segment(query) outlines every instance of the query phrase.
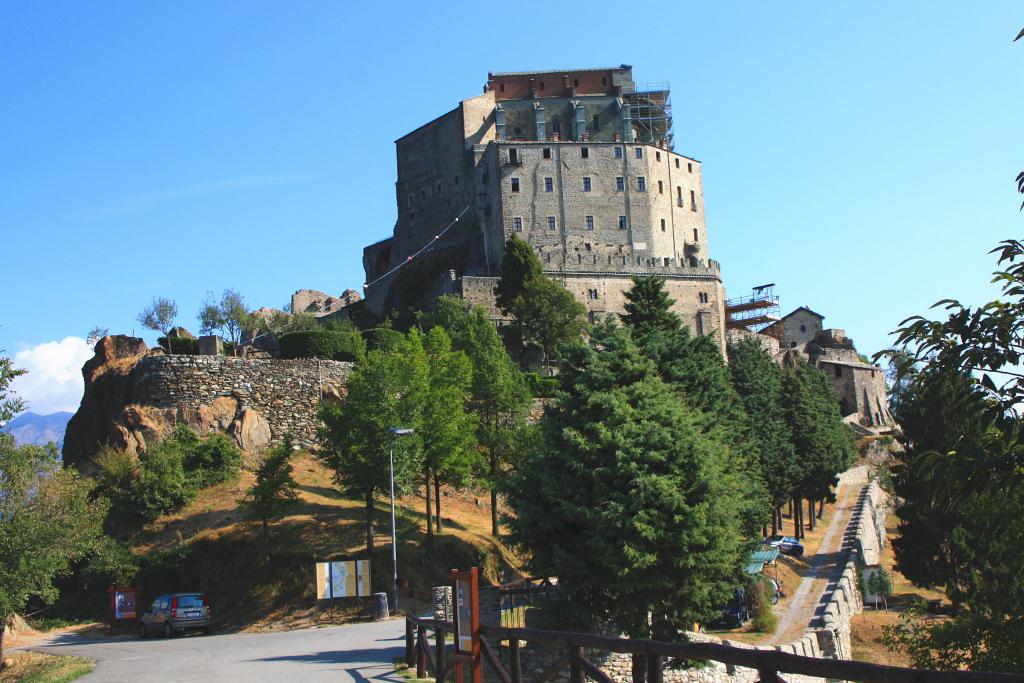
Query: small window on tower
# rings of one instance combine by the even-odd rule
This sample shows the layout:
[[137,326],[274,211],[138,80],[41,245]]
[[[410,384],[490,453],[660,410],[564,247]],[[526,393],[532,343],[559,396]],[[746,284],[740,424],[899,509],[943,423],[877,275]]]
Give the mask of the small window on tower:
[[644,176],[637,176],[637,188],[638,192],[646,192],[646,180]]
[[800,326],[800,330],[803,334],[804,333],[808,330],[806,330],[806,325],[801,324]]
[[678,168],[680,167],[680,163],[679,159],[675,159],[675,167]]
[[519,154],[517,148],[509,148],[509,162],[512,164],[517,164],[519,161]]
[[590,192],[592,188],[591,179],[590,177],[583,177],[583,192]]
[[542,155],[544,159],[550,159],[551,157],[551,148],[543,148]]
[[594,230],[594,217],[591,215],[586,215],[585,218],[585,226],[587,230]]
[[618,219],[618,225],[620,230],[627,230],[627,219],[625,215],[620,215]]
[[698,229],[694,228],[693,231],[693,240],[696,244],[699,240],[698,233]]
[[643,158],[643,149],[642,147],[638,147],[636,148],[635,149],[635,156],[638,160],[639,159]]
[[623,149],[620,147],[615,147],[614,150],[614,157],[617,159],[621,159],[623,155]]
[[553,177],[545,177],[544,182],[545,192],[550,194],[553,190]]
[[697,205],[695,197],[695,193],[692,189],[690,192],[691,211],[697,211]]
[[663,217],[660,221],[661,232],[665,232],[666,230],[666,221]]
[[556,218],[553,216],[547,216],[547,226],[548,230],[556,230]]
[[624,192],[624,177],[616,177],[616,191],[620,192]]
[[693,172],[693,168],[692,163],[688,162],[688,172],[691,173]]
[[513,217],[513,229],[517,232],[521,232],[523,229],[522,217]]
[[656,161],[660,162],[661,160],[661,154],[660,152],[656,152]]
[[520,183],[519,178],[512,177],[511,180],[511,192],[520,192]]
[[580,150],[581,158],[585,159],[589,158],[589,147],[581,147]]
[[658,183],[658,190],[659,194],[663,194],[663,181],[659,180]]

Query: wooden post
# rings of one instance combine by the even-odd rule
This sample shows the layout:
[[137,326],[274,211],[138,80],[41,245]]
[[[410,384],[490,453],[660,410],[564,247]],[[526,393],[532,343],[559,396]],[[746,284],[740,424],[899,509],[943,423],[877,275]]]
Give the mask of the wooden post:
[[633,653],[631,658],[632,660],[632,683],[646,683],[646,665],[645,656],[640,653]]
[[425,678],[427,673],[426,660],[426,648],[428,647],[426,635],[426,627],[421,624],[417,624],[417,653],[416,662],[417,678],[421,679]]
[[663,670],[664,666],[663,657],[660,655],[649,653],[647,656],[647,683],[663,683]]
[[412,666],[414,661],[415,640],[414,639],[414,626],[412,621],[407,618],[406,621],[406,642],[405,661],[408,666]]
[[583,657],[583,648],[577,646],[569,648],[570,668],[570,683],[585,683],[585,676],[579,660]]
[[435,659],[436,663],[436,669],[435,676],[437,683],[440,683],[443,679],[446,659],[445,655],[446,649],[446,633],[443,627],[437,626],[435,628],[436,655]]
[[510,675],[513,683],[523,683],[520,650],[520,642],[517,637],[509,641]]

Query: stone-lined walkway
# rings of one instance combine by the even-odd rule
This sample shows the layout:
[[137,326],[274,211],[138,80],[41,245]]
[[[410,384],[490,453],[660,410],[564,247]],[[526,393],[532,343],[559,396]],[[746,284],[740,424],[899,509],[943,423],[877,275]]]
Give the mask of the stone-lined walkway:
[[859,485],[847,485],[840,488],[835,512],[805,575],[793,595],[787,611],[780,617],[775,633],[760,644],[773,645],[788,643],[799,639],[808,628],[816,625],[833,590],[842,574],[848,551],[852,548],[858,521],[853,518],[867,487]]

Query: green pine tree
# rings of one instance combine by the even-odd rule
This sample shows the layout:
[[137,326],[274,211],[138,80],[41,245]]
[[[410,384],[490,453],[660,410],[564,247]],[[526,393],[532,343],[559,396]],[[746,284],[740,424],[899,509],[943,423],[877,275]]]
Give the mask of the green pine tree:
[[636,276],[632,277],[633,286],[625,294],[627,302],[624,306],[626,314],[620,316],[622,322],[632,330],[635,338],[656,330],[673,331],[681,328],[681,321],[678,315],[671,310],[675,302],[664,289],[665,279],[657,276]]
[[587,327],[585,316],[587,308],[559,283],[542,274],[527,282],[514,301],[511,309],[514,319],[514,326],[523,341],[535,343],[543,350],[545,368],[551,354],[561,345],[580,340]]
[[512,234],[506,242],[499,281],[494,289],[497,306],[507,315],[512,314],[515,302],[522,293],[527,283],[536,278],[543,276],[543,267],[535,253],[528,243]]
[[260,521],[264,547],[264,557],[269,557],[269,524],[287,515],[298,502],[297,485],[292,476],[293,468],[291,461],[294,454],[294,441],[290,432],[285,434],[280,444],[269,449],[265,452],[256,472],[256,481],[247,491],[246,497],[242,501],[242,506],[249,511],[251,515]]
[[569,348],[563,371],[563,392],[542,420],[543,446],[525,453],[525,459],[509,483],[509,501],[516,515],[509,521],[516,543],[531,553],[531,570],[540,575],[557,575],[568,612],[562,616],[580,628],[611,623],[632,637],[675,638],[680,630],[715,616],[715,606],[726,599],[739,576],[743,548],[735,496],[725,483],[718,455],[724,446],[702,431],[701,417],[660,380],[654,364],[640,353],[626,331],[607,323],[595,329],[589,343]]

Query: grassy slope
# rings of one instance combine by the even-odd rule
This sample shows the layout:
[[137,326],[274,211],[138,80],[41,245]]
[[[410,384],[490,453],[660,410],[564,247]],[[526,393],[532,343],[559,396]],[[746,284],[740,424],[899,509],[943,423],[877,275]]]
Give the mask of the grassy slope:
[[14,663],[9,667],[0,670],[0,683],[14,682],[29,683],[65,683],[76,679],[92,671],[95,665],[92,661],[80,658],[67,656],[57,656],[34,652],[26,651],[14,653],[11,657]]
[[[148,527],[134,551],[147,559],[139,582],[147,597],[173,590],[204,590],[210,595],[214,617],[222,627],[255,630],[306,625],[349,615],[325,614],[314,609],[314,561],[355,555],[365,550],[364,504],[341,496],[333,486],[329,473],[304,452],[293,461],[302,499],[292,514],[272,527],[272,560],[260,562],[261,537],[237,504],[254,479],[248,467],[237,481],[206,489],[184,511],[163,517]],[[488,582],[504,581],[515,575],[520,563],[514,555],[489,536],[489,512],[486,494],[450,492],[442,497],[444,533],[435,540],[434,552],[426,553],[424,501],[421,494],[400,498],[397,511],[399,574],[413,586],[423,588],[446,583],[446,576],[452,567],[480,566]],[[373,590],[390,592],[390,521],[387,501],[381,499],[375,516],[376,554],[372,566]]]

